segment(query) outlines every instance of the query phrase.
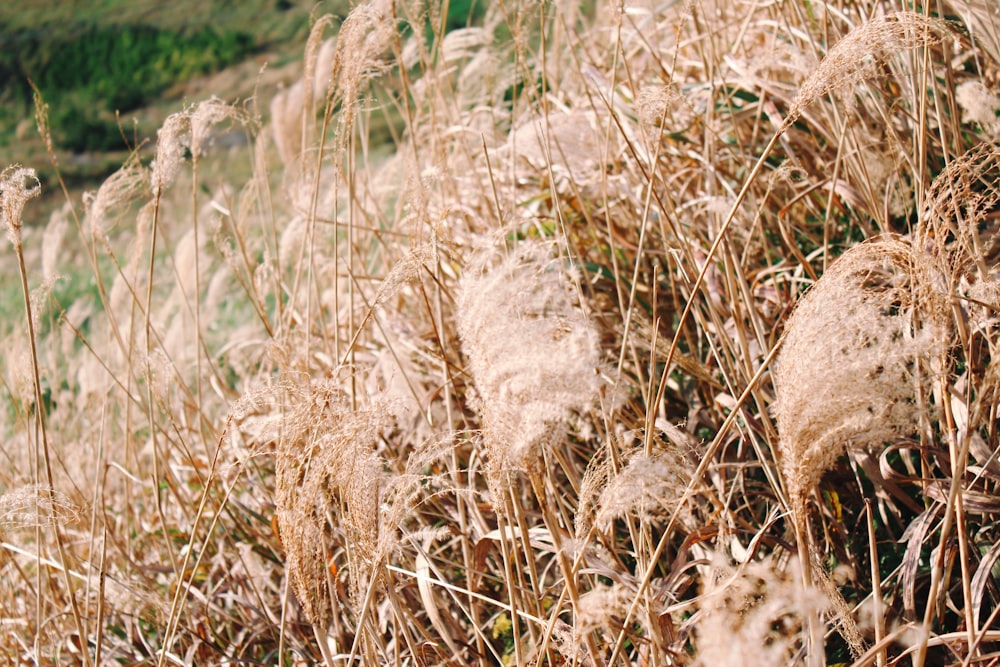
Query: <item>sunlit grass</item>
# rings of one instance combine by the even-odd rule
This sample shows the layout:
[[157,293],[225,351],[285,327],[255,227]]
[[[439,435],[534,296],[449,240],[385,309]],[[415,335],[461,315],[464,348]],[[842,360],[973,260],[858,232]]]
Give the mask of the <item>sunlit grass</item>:
[[300,80],[250,104],[200,99],[174,109],[151,144],[89,195],[41,218],[31,171],[6,170],[0,188],[9,243],[0,288],[3,464],[0,469],[0,656],[13,664],[856,664],[987,664],[996,649],[996,415],[994,226],[999,191],[990,120],[954,90],[996,71],[998,53],[977,3],[957,3],[951,24],[865,2],[754,5],[634,3],[582,12],[571,4],[499,3],[457,30],[439,6],[372,0],[341,18],[318,18],[307,42]]

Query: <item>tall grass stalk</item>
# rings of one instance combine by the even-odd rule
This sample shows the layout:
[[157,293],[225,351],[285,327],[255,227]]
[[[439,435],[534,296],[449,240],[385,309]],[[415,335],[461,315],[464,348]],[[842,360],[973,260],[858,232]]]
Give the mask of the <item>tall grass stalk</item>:
[[[53,506],[56,502],[51,449],[46,421],[36,338],[36,314],[33,309],[23,245],[23,211],[27,202],[39,195],[41,186],[33,170],[13,165],[0,173],[0,212],[6,235],[12,246],[16,257],[24,310],[26,334],[29,351],[33,397],[29,409],[32,418],[31,431],[31,483],[39,496],[35,503],[34,527],[36,548],[35,559],[39,566],[35,577],[35,627],[43,627],[43,617],[48,611],[45,601],[42,573],[43,552],[42,527],[50,519],[42,515],[43,502]],[[73,592],[75,588],[71,583],[64,539],[57,524],[54,531],[54,539],[58,554],[63,584],[70,593],[72,617],[79,637],[85,636],[82,617]],[[89,656],[85,656],[84,663],[90,665]]]

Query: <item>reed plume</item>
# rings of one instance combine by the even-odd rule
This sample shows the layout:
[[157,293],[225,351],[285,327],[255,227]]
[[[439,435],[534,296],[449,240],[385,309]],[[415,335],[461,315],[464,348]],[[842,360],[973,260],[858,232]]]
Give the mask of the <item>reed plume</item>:
[[378,409],[353,409],[337,385],[327,382],[317,382],[291,390],[297,406],[285,421],[285,433],[277,449],[275,502],[279,529],[287,557],[287,565],[293,590],[313,624],[325,628],[332,620],[334,592],[330,564],[335,550],[346,549],[351,555],[352,590],[355,596],[363,595],[365,575],[379,556],[379,488],[384,486],[381,462],[375,452],[379,431],[386,426],[387,411]]
[[889,59],[900,52],[920,47],[929,47],[940,43],[950,30],[948,22],[916,12],[904,11],[876,17],[860,24],[829,49],[823,59],[803,83],[794,99],[782,124],[782,128],[786,129],[796,122],[806,108],[827,94],[838,91],[882,75],[882,68]]
[[591,404],[600,385],[597,333],[579,306],[563,258],[553,258],[550,244],[524,241],[505,254],[489,248],[479,253],[464,272],[458,297],[458,329],[477,394],[477,404],[482,420],[482,443],[487,456],[487,475],[495,490],[506,488],[513,472],[537,466],[544,448],[562,440],[573,415]]

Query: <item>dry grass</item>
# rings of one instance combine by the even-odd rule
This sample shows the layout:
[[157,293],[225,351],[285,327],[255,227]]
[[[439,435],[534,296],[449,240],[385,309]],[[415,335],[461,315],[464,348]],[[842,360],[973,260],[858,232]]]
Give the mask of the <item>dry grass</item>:
[[[997,514],[998,281],[997,17],[988,1],[954,0],[932,4],[948,21],[886,2],[664,3],[638,1],[581,12],[571,3],[495,2],[480,25],[446,34],[436,3],[361,2],[332,39],[333,19],[318,18],[306,48],[302,81],[273,99],[235,105],[212,98],[176,112],[159,132],[154,161],[130,160],[96,192],[41,221],[31,218],[37,183],[30,171],[11,166],[0,177],[0,208],[22,310],[1,333],[0,659],[11,664],[564,665],[996,664],[1000,646]],[[229,153],[216,144],[230,131],[246,132],[252,150]],[[376,126],[392,132],[391,152],[370,143]]]

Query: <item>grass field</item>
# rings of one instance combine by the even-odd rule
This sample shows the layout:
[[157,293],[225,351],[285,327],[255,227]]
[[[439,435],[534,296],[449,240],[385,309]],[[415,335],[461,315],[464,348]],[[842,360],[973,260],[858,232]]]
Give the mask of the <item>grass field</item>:
[[[369,0],[345,16],[315,12],[287,83],[235,101],[207,76],[163,117],[146,150],[120,155],[120,167],[82,197],[68,188],[59,207],[39,207],[39,196],[62,192],[64,151],[52,129],[57,99],[38,114],[36,150],[52,173],[41,182],[32,163],[0,173],[0,215],[7,237],[0,291],[0,660],[11,664],[270,665],[991,665],[1000,662],[998,363],[1000,147],[1000,19],[991,0],[735,3],[725,0],[580,4],[518,0],[480,5]],[[63,5],[39,3],[16,20],[36,27]],[[143,3],[109,6],[126,24],[147,20]],[[177,10],[176,26],[211,23]],[[203,3],[218,16],[236,3]]]

